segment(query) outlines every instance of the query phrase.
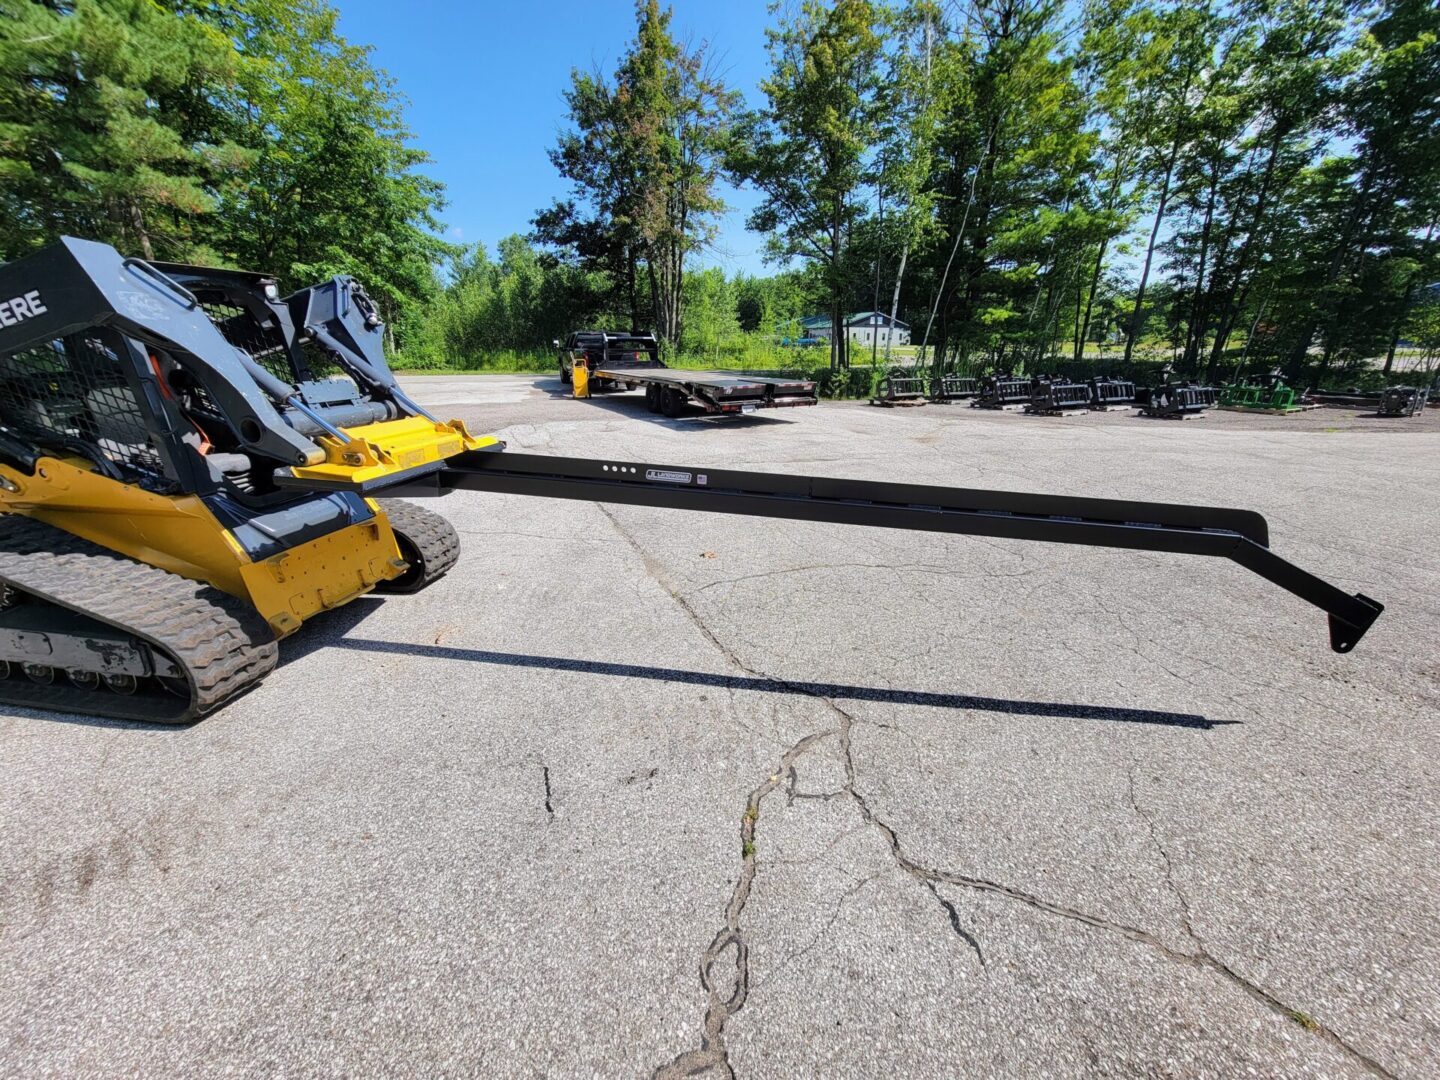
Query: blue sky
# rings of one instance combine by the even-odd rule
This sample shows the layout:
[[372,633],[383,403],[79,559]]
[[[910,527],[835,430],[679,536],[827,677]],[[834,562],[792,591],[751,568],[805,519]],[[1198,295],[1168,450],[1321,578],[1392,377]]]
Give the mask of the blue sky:
[[[535,0],[529,3],[412,2],[403,6],[374,0],[333,0],[341,11],[340,31],[353,43],[373,46],[375,62],[392,74],[411,103],[406,114],[419,146],[435,159],[427,172],[445,184],[448,204],[443,216],[452,239],[484,243],[492,250],[501,236],[528,231],[532,214],[568,191],[545,153],[565,123],[563,95],[573,68],[611,70],[635,32],[632,0]],[[679,39],[708,43],[729,83],[759,104],[757,85],[767,68],[763,28],[767,25],[766,0],[674,0],[672,30]],[[722,222],[716,249],[701,261],[733,271],[765,272],[760,255],[762,238],[744,229],[744,213],[755,202],[752,194],[731,190],[726,195],[733,208]]]

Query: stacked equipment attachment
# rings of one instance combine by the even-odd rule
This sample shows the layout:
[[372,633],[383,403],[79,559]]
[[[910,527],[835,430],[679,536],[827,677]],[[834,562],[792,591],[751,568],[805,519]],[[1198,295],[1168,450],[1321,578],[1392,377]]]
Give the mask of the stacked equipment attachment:
[[1090,378],[1088,384],[1090,395],[1089,407],[1093,410],[1103,411],[1112,408],[1128,408],[1134,405],[1136,397],[1136,388],[1134,382],[1105,376],[1099,376]]
[[932,379],[930,400],[942,403],[951,401],[975,398],[980,392],[980,385],[977,379],[953,375],[943,375]]
[[1422,412],[1428,401],[1429,389],[1406,386],[1393,386],[1386,389],[1381,396],[1377,411],[1380,417],[1410,417]]
[[1030,381],[1028,401],[1025,406],[1025,411],[1033,415],[1057,416],[1089,408],[1091,403],[1091,389],[1085,385],[1071,382],[1059,376],[1036,376]]
[[1028,403],[1031,395],[1030,380],[1007,373],[984,376],[980,381],[979,393],[971,402],[971,407],[990,409],[997,409],[1017,408]]
[[1217,405],[1217,391],[1212,387],[1204,386],[1185,381],[1173,382],[1168,372],[1162,372],[1160,383],[1153,387],[1141,388],[1137,391],[1136,404],[1142,416],[1165,419],[1183,419],[1189,416],[1196,416]]
[[877,393],[870,401],[871,405],[892,407],[899,405],[905,406],[924,405],[926,401],[925,389],[926,379],[921,375],[914,373],[895,373],[891,372],[882,378],[877,389]]

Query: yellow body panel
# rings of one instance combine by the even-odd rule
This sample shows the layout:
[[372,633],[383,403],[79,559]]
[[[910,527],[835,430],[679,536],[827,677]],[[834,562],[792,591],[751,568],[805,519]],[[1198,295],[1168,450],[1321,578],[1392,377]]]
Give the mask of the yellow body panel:
[[33,477],[0,464],[0,511],[33,517],[116,552],[182,576],[204,582],[251,603],[279,637],[296,630],[307,617],[370,591],[377,582],[398,577],[405,567],[388,521],[380,511],[373,520],[347,527],[256,563],[196,495],[164,496],[99,475],[88,460],[41,457]]
[[321,611],[337,607],[371,590],[377,583],[397,577],[405,567],[386,516],[380,511],[372,521],[349,526],[295,547],[260,562],[246,562],[239,567],[250,600],[266,618],[278,637],[297,630],[304,620]]
[[295,466],[290,470],[295,477],[322,481],[357,484],[370,482],[450,458],[462,452],[497,444],[496,438],[471,436],[460,420],[439,423],[417,416],[342,429],[349,439],[343,443],[330,436],[320,435],[316,439],[326,450],[327,460],[317,465]]

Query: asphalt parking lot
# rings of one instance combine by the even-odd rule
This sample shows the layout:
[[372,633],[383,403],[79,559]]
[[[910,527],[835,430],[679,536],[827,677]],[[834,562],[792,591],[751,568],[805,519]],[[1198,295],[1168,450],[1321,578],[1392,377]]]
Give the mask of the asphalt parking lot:
[[196,726],[174,730],[21,711],[0,716],[0,1074],[13,1077],[150,1075],[427,1076],[1434,1076],[1440,1069],[1440,764],[1440,414],[1382,422],[1334,408],[1285,418],[1215,414],[1177,424],[1112,413],[1049,420],[939,405],[898,411],[829,403],[726,424],[651,416],[634,395],[579,403],[559,396],[557,380],[502,376],[408,380],[421,401],[527,451],[1244,507],[1265,513],[1277,552],[1388,610],[1353,654],[1328,651],[1324,615],[1233,564],[1184,557],[473,494],[438,501],[466,544],[456,571],[419,596],[361,600],[315,621],[282,645],[282,666],[257,690]]

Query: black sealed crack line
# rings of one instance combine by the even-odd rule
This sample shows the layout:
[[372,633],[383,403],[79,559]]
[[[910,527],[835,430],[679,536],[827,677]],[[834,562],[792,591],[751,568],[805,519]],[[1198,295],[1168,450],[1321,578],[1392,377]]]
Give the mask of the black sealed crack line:
[[[702,1028],[700,1048],[684,1052],[654,1071],[655,1080],[676,1080],[697,1075],[710,1069],[721,1069],[723,1077],[734,1078],[724,1038],[726,1021],[743,1007],[749,990],[749,952],[740,924],[757,869],[756,831],[764,798],[776,789],[794,762],[818,741],[831,735],[833,730],[808,734],[787,750],[773,773],[749,795],[740,825],[742,869],[725,912],[725,923],[703,954],[700,965],[700,979],[708,997]],[[722,997],[723,986],[716,978],[716,966],[733,946],[734,985],[728,997]]]
[[549,818],[553,820],[555,813],[553,806],[553,800],[549,766],[541,765],[544,789],[544,804],[546,812]]
[[927,881],[926,886],[949,916],[951,926],[956,935],[972,948],[982,966],[986,966],[986,961],[978,939],[964,929],[957,909],[953,903],[941,895],[934,882]]

